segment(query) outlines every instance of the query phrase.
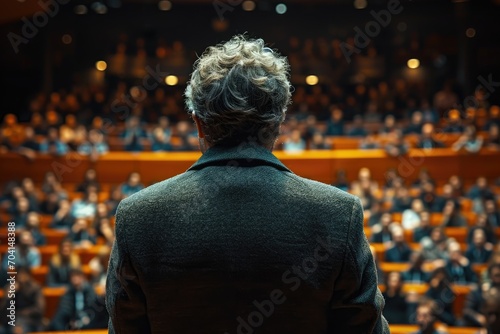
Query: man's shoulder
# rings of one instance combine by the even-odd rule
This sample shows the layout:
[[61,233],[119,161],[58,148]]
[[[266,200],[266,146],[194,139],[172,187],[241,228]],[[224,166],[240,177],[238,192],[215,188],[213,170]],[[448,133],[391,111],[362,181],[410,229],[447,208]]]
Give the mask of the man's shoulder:
[[175,196],[176,192],[182,188],[187,187],[185,182],[189,179],[193,172],[192,171],[188,171],[167,179],[160,181],[149,186],[135,193],[120,201],[119,206],[119,210],[123,212],[132,206],[138,206],[145,205],[153,199],[158,198],[158,196],[163,196],[166,194],[172,194],[172,196]]
[[332,185],[324,183],[310,179],[294,174],[290,173],[285,173],[293,180],[297,183],[297,187],[298,189],[302,188],[311,190],[316,197],[331,198],[332,197],[341,202],[352,202],[357,198],[351,194]]

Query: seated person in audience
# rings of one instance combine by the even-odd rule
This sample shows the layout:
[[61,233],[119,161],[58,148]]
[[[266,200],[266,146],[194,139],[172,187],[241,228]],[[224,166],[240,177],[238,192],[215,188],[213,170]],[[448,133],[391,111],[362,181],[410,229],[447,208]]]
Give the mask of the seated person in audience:
[[420,226],[420,213],[424,210],[424,206],[422,200],[418,198],[414,198],[411,203],[411,208],[403,211],[401,224],[404,229],[409,230],[413,230],[419,226]]
[[456,318],[453,312],[453,304],[456,298],[456,295],[452,288],[450,278],[445,268],[437,268],[432,272],[429,283],[429,287],[425,295],[427,297],[435,301],[440,306],[437,314],[436,315],[439,320],[450,326],[454,326],[456,322]]
[[464,132],[464,128],[460,115],[460,111],[456,109],[451,109],[448,113],[448,117],[444,119],[448,122],[447,123],[444,127],[443,131],[446,133],[460,133]]
[[28,199],[29,203],[29,210],[38,212],[39,210],[39,196],[32,179],[28,177],[22,179],[21,186],[25,197]]
[[475,184],[471,186],[471,187],[467,192],[466,194],[467,198],[473,199],[481,199],[494,196],[493,192],[489,186],[486,177],[482,176],[481,176],[479,177],[478,177]]
[[385,151],[389,156],[396,157],[407,154],[410,147],[408,143],[406,142],[402,133],[400,130],[396,130],[395,132],[389,135],[389,140],[385,147]]
[[332,185],[344,191],[349,191],[349,182],[346,173],[347,172],[343,169],[339,169],[338,171],[337,169],[335,176],[336,178]]
[[199,144],[197,135],[196,130],[192,127],[190,123],[186,121],[179,121],[176,126],[177,136],[179,139],[179,143],[173,146],[176,151],[189,151],[198,150]]
[[383,213],[380,219],[380,222],[372,226],[371,243],[383,243],[387,244],[392,241],[392,237],[391,228],[398,224],[392,222],[392,215],[389,213]]
[[383,296],[385,300],[385,305],[383,310],[383,314],[387,321],[391,324],[407,324],[409,319],[408,310],[406,299],[406,295],[402,292],[403,283],[401,273],[397,272],[389,272],[385,283],[386,287]]
[[486,316],[481,313],[481,307],[484,301],[483,297],[489,290],[493,288],[500,289],[500,263],[496,263],[488,267],[488,274],[491,278],[491,283],[484,283],[480,286],[470,291],[465,300],[463,312],[463,317],[465,326],[474,327],[482,327],[486,326],[487,320]]
[[403,281],[406,283],[420,284],[427,283],[430,278],[430,274],[423,269],[423,265],[425,260],[421,252],[412,252],[410,256],[410,260],[409,261],[410,265],[409,269],[402,274]]
[[419,215],[420,221],[419,219],[419,224],[417,225],[413,231],[413,238],[414,242],[421,242],[422,239],[426,237],[430,237],[432,229],[431,223],[430,221],[431,217],[430,212],[426,210],[422,210]]
[[405,240],[404,231],[400,225],[394,225],[391,230],[392,236],[392,240],[393,246],[385,251],[385,262],[408,262],[412,251],[408,244],[407,244]]
[[141,182],[141,177],[139,173],[137,172],[131,172],[129,176],[127,181],[126,182],[122,184],[120,189],[123,196],[123,197],[127,197],[143,189],[145,187],[144,186]]
[[478,214],[474,225],[470,227],[467,236],[467,243],[469,246],[473,244],[473,235],[476,230],[481,230],[485,233],[487,245],[489,247],[492,249],[497,240],[494,229],[491,226],[488,220],[487,215],[483,213],[484,214]]
[[372,189],[368,180],[362,180],[360,183],[360,188],[358,189],[359,193],[357,195],[361,202],[362,206],[364,210],[371,210],[373,203],[377,201],[376,197]]
[[121,187],[115,187],[111,189],[109,197],[105,202],[108,208],[108,212],[109,212],[111,216],[115,216],[118,205],[123,198],[123,195],[121,191]]
[[448,245],[456,241],[454,238],[448,238],[445,233],[444,229],[441,227],[434,227],[431,232],[430,237],[425,237],[421,240],[422,250],[423,255],[426,260],[435,262],[438,266],[438,264],[444,265],[444,261],[442,260],[447,260],[449,256],[448,251]]
[[365,150],[374,149],[378,149],[381,147],[379,143],[375,134],[371,133],[364,137],[360,140],[359,148]]
[[483,144],[483,138],[477,134],[476,126],[472,125],[468,125],[465,129],[463,134],[452,146],[452,150],[455,151],[465,150],[467,152],[472,153],[476,153],[480,151]]
[[454,242],[448,246],[449,258],[445,264],[445,268],[449,276],[451,281],[456,284],[468,284],[477,282],[477,277],[475,273],[472,269],[470,263],[468,259],[462,255],[460,243]]
[[78,185],[75,190],[78,192],[84,193],[87,192],[88,188],[91,186],[97,190],[98,192],[101,191],[101,187],[99,182],[97,179],[97,173],[95,169],[91,168],[90,168],[85,171],[84,178],[83,182]]
[[416,134],[421,134],[423,125],[423,116],[422,112],[418,111],[414,111],[411,116],[410,122],[403,130],[405,135]]
[[449,177],[448,184],[452,185],[453,191],[453,197],[456,198],[464,197],[465,195],[464,186],[462,178],[457,175],[453,175]]
[[59,139],[59,133],[57,128],[51,127],[48,131],[47,139],[46,139],[40,143],[40,152],[43,153],[55,155],[59,156],[64,155],[69,152],[69,147],[64,142]]
[[392,201],[391,212],[402,212],[406,210],[411,208],[412,199],[409,193],[408,189],[403,186],[403,187],[397,189],[394,197]]
[[[384,174],[385,184],[382,186],[384,186],[384,190],[393,189],[397,189],[401,188],[404,184],[402,179],[398,174],[397,170],[394,168],[389,168]],[[388,196],[390,195],[385,195]]]
[[451,200],[456,201],[458,201],[458,199],[454,194],[454,190],[452,185],[448,183],[443,186],[442,190],[442,194],[440,196],[436,196],[433,205],[433,211],[438,212],[443,212],[447,202]]
[[70,230],[68,237],[73,243],[75,247],[88,248],[96,244],[96,234],[95,230],[88,222],[85,218],[77,218],[74,223]]
[[41,246],[46,244],[46,238],[44,234],[40,231],[40,218],[38,213],[36,212],[29,212],[28,214],[26,227],[25,229],[31,233],[33,237],[35,246]]
[[485,147],[491,150],[500,150],[500,126],[496,124],[492,124],[489,128],[487,136],[485,139],[484,143],[484,147]]
[[143,146],[142,141],[147,140],[147,134],[143,129],[140,123],[140,119],[136,116],[131,116],[126,122],[126,126],[124,131],[122,132],[121,137],[123,139],[124,147],[126,151],[137,152],[143,151]]
[[412,187],[415,188],[422,188],[425,183],[430,183],[434,186],[435,186],[435,182],[433,178],[431,176],[429,172],[426,168],[422,168],[419,170],[418,177],[412,184]]
[[152,143],[151,151],[155,152],[172,151],[173,149],[172,145],[170,143],[170,137],[166,135],[165,130],[160,127],[158,127],[153,130],[151,141]]
[[49,268],[46,279],[47,285],[52,287],[59,286],[64,286],[69,285],[70,281],[70,270],[77,269],[81,268],[81,263],[79,255],[73,250],[73,244],[70,239],[66,238],[61,241],[58,248],[58,253],[54,254],[51,259],[49,263]]
[[331,110],[331,115],[329,120],[327,123],[327,128],[325,134],[327,136],[343,136],[345,132],[344,128],[343,113],[341,109],[337,107],[332,107]]
[[84,197],[80,199],[75,199],[71,206],[71,213],[72,217],[77,218],[91,218],[95,217],[98,198],[97,192],[93,191],[89,191],[84,193]]
[[484,300],[481,306],[481,310],[482,314],[486,317],[486,323],[483,329],[481,329],[477,334],[496,334],[500,333],[500,288],[494,288],[485,293]]
[[427,298],[422,298],[417,307],[416,312],[416,322],[419,327],[418,331],[411,333],[414,334],[444,334],[447,332],[438,331],[436,327],[437,315],[439,313],[439,309],[437,304],[434,300]]
[[69,230],[74,222],[74,218],[71,213],[71,203],[66,199],[64,199],[59,202],[59,207],[57,211],[54,215],[51,223],[49,228],[60,229]]
[[368,182],[372,193],[373,193],[378,190],[378,185],[376,181],[371,178],[371,172],[369,168],[364,167],[359,170],[357,180],[353,181],[351,185],[351,193],[357,196],[361,194],[362,192],[362,184]]
[[56,176],[54,172],[50,171],[45,173],[42,184],[41,188],[42,192],[46,194],[50,193],[54,191],[54,185],[59,182],[58,181]]
[[465,217],[460,213],[460,205],[457,201],[453,200],[448,200],[445,205],[443,212],[443,217],[442,226],[447,227],[467,227],[467,221]]
[[112,244],[114,240],[114,231],[109,218],[105,217],[99,217],[101,218],[97,218],[94,222],[94,226],[93,227],[96,232],[96,238],[101,237],[105,240],[107,244],[112,245]]
[[350,137],[366,137],[368,134],[365,128],[364,127],[364,123],[363,116],[361,115],[355,115],[353,119],[352,127],[350,129],[346,134]]
[[36,155],[40,150],[40,145],[36,138],[35,137],[35,133],[32,127],[26,125],[25,130],[25,134],[23,142],[21,143],[17,149],[17,152],[23,156],[29,158],[27,159],[33,160],[36,156]]
[[5,189],[3,194],[0,199],[0,205],[7,213],[14,214],[16,210],[17,203],[19,199],[25,197],[24,192],[17,182],[11,181],[5,185]]
[[418,148],[427,149],[440,148],[445,147],[443,143],[434,139],[434,125],[430,123],[428,123],[422,126],[422,134],[420,139],[417,145]]
[[11,142],[8,138],[4,136],[3,131],[0,131],[0,154],[3,154],[12,151],[13,147],[12,143]]
[[97,159],[101,155],[105,154],[109,152],[109,148],[108,144],[104,140],[104,135],[98,130],[94,129],[89,131],[88,135],[88,139],[79,145],[77,149],[78,153],[82,155],[89,156],[93,160]]
[[[17,272],[15,286],[15,299],[7,298],[9,294],[10,284],[6,285],[4,292],[4,298],[1,299],[0,304],[2,317],[0,323],[0,333],[22,333],[37,332],[42,330],[42,323],[45,305],[45,300],[40,286],[33,278],[29,269],[25,267],[17,266],[16,270]],[[12,320],[6,316],[10,313],[7,309],[10,305],[10,300],[15,300],[15,328],[7,323]]]
[[380,220],[384,212],[382,209],[382,202],[377,200],[374,200],[372,204],[370,210],[365,210],[365,214],[368,218],[368,226],[373,226],[380,222]]
[[[41,265],[41,255],[39,250],[34,244],[34,240],[31,232],[23,230],[18,235],[18,239],[15,246],[15,260],[14,262],[16,266],[24,266],[30,269]],[[2,271],[7,272],[9,267],[9,262],[8,255],[13,253],[8,251],[3,255],[2,267]]]
[[294,129],[285,141],[283,145],[283,149],[285,152],[294,153],[301,152],[305,150],[306,148],[306,143],[304,139],[302,138],[301,131],[297,129]]
[[376,270],[377,276],[377,281],[380,285],[383,281],[384,283],[384,273],[380,267],[376,250],[374,246],[372,245],[370,245],[370,250],[375,263]]
[[91,282],[94,287],[99,287],[105,288],[108,267],[110,254],[110,248],[103,246],[95,257],[91,259],[89,263],[89,267],[91,271]]
[[500,227],[500,211],[497,206],[496,202],[494,198],[489,198],[484,201],[484,209],[486,216],[487,214],[488,221],[492,228],[496,228]]
[[480,264],[488,262],[488,261],[492,254],[492,245],[488,246],[484,230],[480,229],[476,229],[473,234],[472,245],[470,245],[465,254],[466,258],[470,261],[471,264]]
[[438,212],[438,210],[436,210],[436,205],[435,205],[438,198],[437,194],[436,196],[435,188],[434,184],[433,184],[429,182],[424,182],[426,183],[422,183],[422,184],[419,197],[422,201],[426,209],[433,212]]
[[60,298],[58,307],[49,327],[50,330],[58,331],[63,330],[89,329],[94,328],[93,321],[97,314],[95,309],[96,295],[93,288],[88,282],[83,272],[79,269],[72,269],[70,272],[70,286],[63,296]]
[[312,136],[309,146],[310,151],[311,150],[327,150],[332,148],[332,146],[331,141],[327,140],[320,132],[316,131]]
[[17,200],[15,211],[13,215],[11,220],[15,222],[16,224],[16,228],[23,228],[26,226],[29,209],[29,201],[26,197],[22,197]]

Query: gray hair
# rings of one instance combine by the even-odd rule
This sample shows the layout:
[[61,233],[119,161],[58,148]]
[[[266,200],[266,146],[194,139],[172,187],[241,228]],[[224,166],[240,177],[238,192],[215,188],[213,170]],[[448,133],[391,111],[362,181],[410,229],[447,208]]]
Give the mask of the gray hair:
[[186,104],[189,114],[195,114],[201,122],[206,141],[211,145],[233,146],[248,140],[254,140],[260,145],[272,147],[279,133],[280,124],[284,121],[286,109],[291,100],[291,85],[289,79],[289,65],[287,59],[276,52],[265,46],[263,39],[248,39],[242,35],[236,35],[228,42],[207,48],[200,58],[194,63],[194,69],[185,92]]

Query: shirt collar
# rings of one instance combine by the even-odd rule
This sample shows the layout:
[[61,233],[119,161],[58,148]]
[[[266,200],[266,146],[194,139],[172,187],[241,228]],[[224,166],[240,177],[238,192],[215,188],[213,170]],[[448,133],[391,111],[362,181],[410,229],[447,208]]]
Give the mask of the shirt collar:
[[207,166],[218,166],[249,167],[263,165],[271,166],[279,170],[293,173],[290,169],[285,166],[270,150],[260,145],[253,143],[244,143],[231,147],[215,146],[208,148],[205,152],[187,171],[192,170],[199,170]]

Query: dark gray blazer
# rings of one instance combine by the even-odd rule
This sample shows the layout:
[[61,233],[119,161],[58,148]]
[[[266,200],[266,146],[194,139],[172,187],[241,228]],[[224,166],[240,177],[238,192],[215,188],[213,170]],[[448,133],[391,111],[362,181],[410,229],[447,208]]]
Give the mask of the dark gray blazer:
[[296,176],[268,150],[252,143],[232,148],[211,147],[184,173],[153,185],[120,202],[116,218],[116,239],[111,252],[106,290],[106,305],[110,316],[109,333],[218,333],[223,334],[246,333],[389,333],[387,323],[381,314],[385,302],[378,288],[374,262],[363,229],[363,214],[359,199],[332,186]]

